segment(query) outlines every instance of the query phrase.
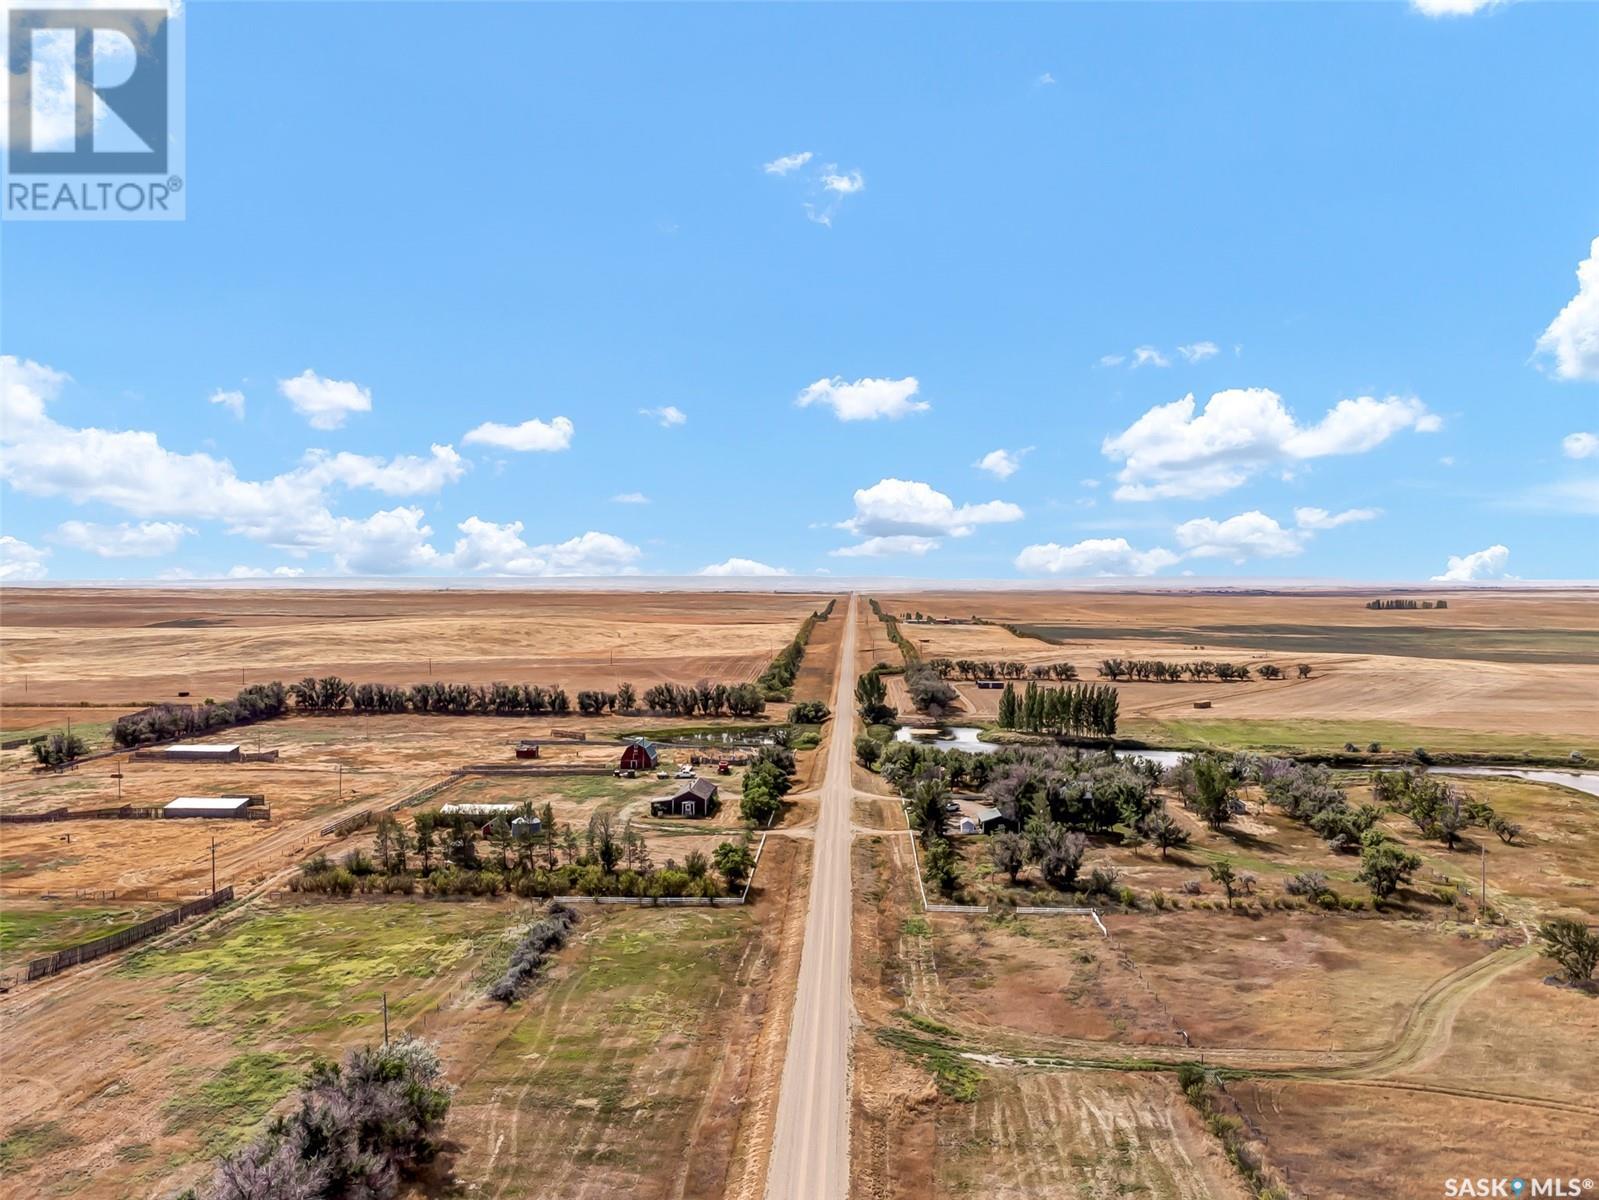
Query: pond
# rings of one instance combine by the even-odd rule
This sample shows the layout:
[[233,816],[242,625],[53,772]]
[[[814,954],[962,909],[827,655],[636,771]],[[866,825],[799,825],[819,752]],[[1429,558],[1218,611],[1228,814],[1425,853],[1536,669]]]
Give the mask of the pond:
[[[945,727],[935,735],[924,733],[918,737],[910,727],[900,727],[895,734],[895,740],[919,744],[943,750],[957,750],[975,753],[991,753],[999,749],[1000,745],[980,740],[978,727]],[[1167,750],[1141,750],[1137,751],[1116,751],[1116,757],[1124,759],[1142,758],[1165,767],[1173,765],[1186,756],[1182,752]]]
[[1437,774],[1465,776],[1490,776],[1513,777],[1529,781],[1567,787],[1599,798],[1599,772],[1490,766],[1464,766],[1460,767],[1433,767],[1431,772]]
[[[1468,776],[1505,776],[1570,788],[1599,797],[1599,771],[1571,771],[1487,765],[1481,766],[1433,767],[1432,771],[1437,774]],[[980,740],[978,727],[951,726],[943,728],[935,734],[925,732],[918,736],[908,727],[900,727],[895,734],[895,740],[926,745],[942,750],[957,750],[975,753],[993,753],[1000,745]],[[1188,755],[1184,752],[1169,750],[1117,750],[1116,757],[1124,759],[1142,758],[1165,767],[1172,766]]]

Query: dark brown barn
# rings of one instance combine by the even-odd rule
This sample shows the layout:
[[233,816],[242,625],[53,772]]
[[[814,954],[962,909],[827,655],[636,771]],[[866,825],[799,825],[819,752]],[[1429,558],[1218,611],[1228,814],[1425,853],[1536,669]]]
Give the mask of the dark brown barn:
[[718,786],[708,779],[695,779],[674,795],[651,800],[650,813],[655,817],[680,816],[692,818],[708,817],[719,807]]

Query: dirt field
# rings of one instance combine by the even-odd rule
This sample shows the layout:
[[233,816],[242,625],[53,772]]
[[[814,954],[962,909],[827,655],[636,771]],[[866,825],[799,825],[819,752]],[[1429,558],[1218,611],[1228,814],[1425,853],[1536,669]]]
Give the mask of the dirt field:
[[[701,678],[730,682],[753,679],[827,597],[789,593],[509,592],[469,589],[420,591],[9,589],[0,652],[0,703],[54,706],[86,699],[100,705],[172,701],[184,690],[194,699],[231,697],[244,683],[335,674],[356,682],[534,682],[567,688],[609,688],[626,679],[641,688],[665,680],[689,684]],[[3,716],[0,728],[27,727]]]
[[[1096,664],[1106,657],[1274,662],[1295,675],[1298,662],[1312,665],[1309,679],[1121,684],[1123,724],[1134,737],[1162,733],[1161,723],[1181,721],[1190,737],[1202,736],[1208,723],[1308,721],[1381,722],[1390,736],[1378,740],[1418,743],[1413,728],[1520,737],[1547,735],[1553,747],[1599,749],[1599,594],[1582,591],[1426,592],[1450,602],[1444,611],[1371,611],[1362,607],[1374,593],[1294,592],[1274,595],[1174,593],[912,593],[879,597],[885,611],[983,618],[1040,630],[1064,644],[1013,635],[998,625],[901,625],[923,656],[1073,663],[1084,678],[1096,678]],[[961,688],[967,707],[980,719],[997,711],[998,693]],[[1202,700],[1212,704],[1201,718],[1192,706]]]

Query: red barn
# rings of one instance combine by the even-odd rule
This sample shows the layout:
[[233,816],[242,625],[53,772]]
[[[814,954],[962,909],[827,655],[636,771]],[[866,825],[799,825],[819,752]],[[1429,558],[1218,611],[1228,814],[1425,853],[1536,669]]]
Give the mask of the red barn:
[[626,770],[653,770],[658,764],[658,751],[655,744],[645,739],[630,739],[624,748],[621,755],[620,768]]

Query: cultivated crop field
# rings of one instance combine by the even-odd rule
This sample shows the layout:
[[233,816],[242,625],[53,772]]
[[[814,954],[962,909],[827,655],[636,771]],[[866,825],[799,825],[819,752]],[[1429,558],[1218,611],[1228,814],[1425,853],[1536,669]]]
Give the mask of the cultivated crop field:
[[[352,681],[410,685],[430,679],[484,684],[496,680],[580,689],[711,679],[728,683],[752,680],[825,597],[793,593],[505,592],[483,589],[367,592],[351,591],[38,589],[7,592],[0,655],[0,702],[7,706],[77,703],[132,707],[189,696],[226,699],[246,683],[335,674]],[[26,718],[0,717],[0,729],[27,729]]]

